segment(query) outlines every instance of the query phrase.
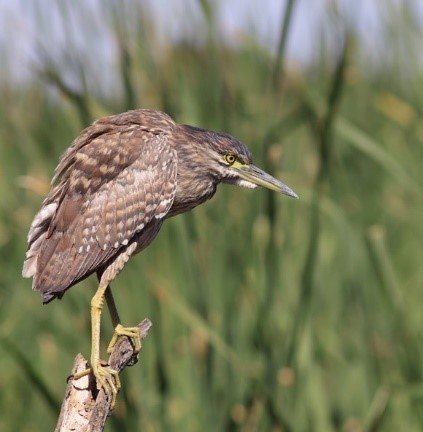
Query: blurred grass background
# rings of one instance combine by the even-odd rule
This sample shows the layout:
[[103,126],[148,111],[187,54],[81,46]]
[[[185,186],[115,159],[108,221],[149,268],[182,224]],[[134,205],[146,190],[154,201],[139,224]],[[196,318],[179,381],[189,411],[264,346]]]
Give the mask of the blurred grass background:
[[[422,252],[423,116],[421,26],[412,11],[418,1],[385,1],[380,27],[381,43],[371,59],[365,47],[372,42],[360,37],[337,1],[327,2],[322,22],[315,35],[316,53],[307,65],[292,65],[284,55],[298,1],[286,0],[281,19],[278,52],[274,55],[257,43],[252,34],[239,40],[235,49],[220,38],[213,1],[198,0],[201,21],[187,23],[199,37],[177,42],[159,40],[154,21],[140,1],[104,2],[102,13],[116,57],[113,70],[104,75],[116,77],[108,88],[101,87],[102,77],[95,73],[97,34],[86,39],[85,58],[72,43],[62,52],[50,52],[48,44],[37,43],[32,79],[17,84],[8,65],[14,50],[3,51],[0,81],[0,431],[52,430],[75,353],[90,354],[89,302],[97,284],[93,277],[70,290],[63,299],[42,307],[39,297],[20,276],[26,243],[26,233],[47,189],[58,157],[93,118],[138,107],[162,109],[181,122],[228,132],[245,142],[255,154],[257,164],[287,182],[301,197],[296,201],[261,190],[251,191],[222,186],[211,203],[167,222],[151,247],[131,261],[112,287],[124,324],[133,325],[148,316],[155,326],[144,343],[140,363],[122,374],[123,388],[114,414],[108,422],[107,431],[378,431],[423,431],[423,281]],[[72,33],[90,34],[90,16],[85,5],[61,1],[50,15],[37,2],[29,5],[40,32],[49,32],[48,18],[68,24],[59,29],[65,40]],[[113,333],[108,319],[104,319],[103,335],[105,344]]]

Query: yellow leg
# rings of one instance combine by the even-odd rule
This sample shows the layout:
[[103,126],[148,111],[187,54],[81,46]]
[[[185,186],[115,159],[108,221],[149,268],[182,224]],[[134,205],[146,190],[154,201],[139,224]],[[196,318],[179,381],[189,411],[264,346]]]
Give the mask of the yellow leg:
[[141,341],[138,327],[124,327],[120,324],[120,320],[111,290],[106,279],[102,279],[98,274],[100,282],[99,286],[91,301],[91,314],[92,336],[91,359],[91,368],[74,375],[73,379],[76,380],[88,374],[93,373],[96,379],[97,386],[103,388],[107,394],[112,393],[112,399],[111,407],[114,407],[116,396],[121,387],[119,377],[117,371],[106,365],[101,365],[100,354],[100,338],[101,314],[105,298],[115,330],[107,351],[110,354],[120,335],[121,336],[126,336],[130,338],[134,346],[134,351],[139,352],[141,348]]
[[108,284],[108,286],[105,292],[105,297],[108,308],[114,328],[121,322],[120,319],[116,306],[110,286]]
[[91,370],[84,371],[74,376],[74,381],[84,376],[92,371],[96,379],[97,386],[103,388],[107,394],[112,393],[112,409],[115,403],[116,396],[120,388],[120,380],[117,372],[108,366],[101,365],[100,354],[100,334],[101,314],[104,302],[105,292],[108,287],[107,281],[100,281],[100,284],[96,292],[91,301],[92,340],[91,355]]
[[96,377],[97,385],[104,388],[106,391],[110,390],[113,396],[112,405],[113,407],[116,395],[120,388],[120,381],[117,372],[109,367],[101,365],[100,354],[100,338],[101,318],[101,314],[104,302],[104,294],[108,287],[108,284],[100,282],[100,286],[91,301],[92,340],[91,365],[93,373]]

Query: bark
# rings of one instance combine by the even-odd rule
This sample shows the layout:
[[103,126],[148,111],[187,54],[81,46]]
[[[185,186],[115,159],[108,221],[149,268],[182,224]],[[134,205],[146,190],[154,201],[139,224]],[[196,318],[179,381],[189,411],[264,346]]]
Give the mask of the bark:
[[[74,382],[71,377],[75,374],[88,368],[88,362],[81,354],[77,354],[71,374],[68,379],[68,383],[59,418],[56,427],[55,432],[68,432],[72,431],[85,432],[96,432],[103,431],[107,418],[111,411],[112,394],[108,394],[102,389],[98,392],[93,374],[87,375]],[[138,354],[134,352],[133,346],[128,337],[120,337],[113,350],[108,360],[108,364],[119,373],[126,367],[134,365],[138,360]],[[152,324],[148,319],[144,319],[138,326],[142,340],[146,337]]]

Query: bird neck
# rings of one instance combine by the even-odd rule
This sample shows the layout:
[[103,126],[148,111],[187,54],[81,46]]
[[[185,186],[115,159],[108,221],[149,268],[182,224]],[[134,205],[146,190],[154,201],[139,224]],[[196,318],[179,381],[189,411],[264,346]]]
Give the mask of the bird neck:
[[205,182],[204,180],[200,183],[193,180],[190,181],[184,178],[181,178],[178,174],[176,193],[173,204],[168,214],[168,218],[188,211],[203,203],[211,198],[215,194],[217,185],[215,182],[211,181]]

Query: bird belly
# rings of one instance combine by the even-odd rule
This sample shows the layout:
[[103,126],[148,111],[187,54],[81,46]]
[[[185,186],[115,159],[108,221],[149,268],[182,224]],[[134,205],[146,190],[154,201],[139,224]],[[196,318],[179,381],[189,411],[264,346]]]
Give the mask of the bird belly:
[[146,225],[144,229],[137,234],[134,240],[137,244],[137,246],[133,254],[134,255],[140,252],[149,246],[151,242],[155,239],[163,223],[163,219],[154,219]]

